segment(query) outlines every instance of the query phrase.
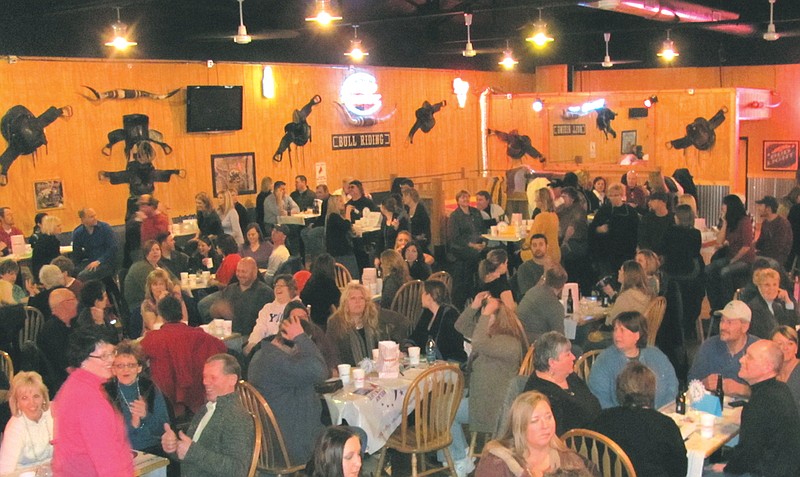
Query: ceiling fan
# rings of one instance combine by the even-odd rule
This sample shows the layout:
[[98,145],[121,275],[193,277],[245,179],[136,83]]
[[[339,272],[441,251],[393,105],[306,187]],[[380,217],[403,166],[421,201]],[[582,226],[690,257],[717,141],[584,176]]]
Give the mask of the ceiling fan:
[[477,55],[477,51],[473,47],[471,39],[471,28],[473,16],[471,13],[464,13],[464,17],[467,35],[467,40],[465,48],[462,52],[462,56],[470,58]]
[[629,64],[640,63],[640,60],[612,60],[610,56],[609,50],[609,46],[611,35],[611,33],[607,32],[603,34],[605,45],[605,54],[604,58],[602,62],[583,62],[579,64],[586,65],[593,65],[598,64],[605,68],[610,68],[615,65],[624,64]]
[[238,2],[239,22],[236,35],[222,34],[212,34],[199,36],[195,39],[202,40],[232,40],[237,44],[243,45],[251,43],[253,41],[265,40],[286,39],[295,38],[299,36],[299,32],[295,30],[268,30],[257,33],[249,33],[243,21],[243,4],[244,0],[235,0]]
[[[464,12],[464,23],[466,27],[467,34],[466,43],[464,49],[447,49],[427,52],[430,54],[441,54],[450,55],[459,54],[466,58],[472,58],[479,54],[499,53],[503,52],[503,48],[476,48],[474,47],[471,35],[471,30],[473,14]],[[489,42],[494,42],[500,39],[486,39],[484,40],[476,40],[476,42],[480,41]],[[449,41],[443,42],[446,44],[461,43],[460,39],[459,41]]]

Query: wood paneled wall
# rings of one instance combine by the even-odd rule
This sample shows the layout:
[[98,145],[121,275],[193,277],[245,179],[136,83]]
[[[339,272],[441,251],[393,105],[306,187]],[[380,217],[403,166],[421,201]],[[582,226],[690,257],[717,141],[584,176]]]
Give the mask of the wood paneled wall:
[[[190,214],[194,209],[194,193],[201,191],[211,192],[211,154],[255,151],[257,179],[267,175],[292,183],[294,175],[305,174],[314,186],[314,163],[326,162],[329,185],[335,189],[343,176],[354,176],[366,181],[386,180],[391,175],[434,175],[461,169],[476,170],[480,162],[480,130],[478,96],[487,86],[510,92],[536,91],[535,76],[526,74],[360,67],[376,76],[384,105],[381,115],[398,109],[391,121],[368,128],[351,128],[340,121],[333,101],[338,100],[340,84],[352,69],[348,67],[298,65],[273,65],[277,98],[269,99],[261,97],[262,64],[218,63],[211,68],[202,62],[119,61],[21,58],[17,63],[0,62],[0,114],[15,104],[25,105],[37,116],[50,106],[72,105],[74,117],[58,119],[46,129],[49,146],[40,148],[35,164],[30,156],[20,156],[11,167],[8,186],[0,188],[0,204],[13,207],[18,225],[29,234],[35,211],[33,181],[45,179],[62,179],[65,189],[65,208],[49,212],[61,216],[66,231],[78,224],[77,209],[93,205],[101,219],[117,225],[123,221],[128,187],[98,182],[98,171],[124,170],[123,144],[118,144],[109,158],[100,154],[108,132],[122,127],[122,115],[140,113],[149,115],[151,128],[160,131],[175,151],[167,157],[159,150],[155,164],[162,169],[182,168],[189,171],[185,179],[174,177],[168,184],[157,184],[155,195],[170,207],[171,215]],[[185,87],[189,85],[244,85],[243,131],[213,134],[187,134],[185,124]],[[291,165],[287,154],[279,164],[271,160],[293,110],[302,106],[315,94],[322,95],[323,103],[315,107],[309,119],[314,140],[292,154]],[[387,131],[391,133],[392,147],[386,148],[332,151],[330,134]],[[158,101],[148,99],[89,101],[81,97],[83,84],[101,91],[124,88],[163,93],[180,87],[184,90],[168,100]],[[433,102],[447,100],[447,107],[436,115],[437,126],[428,134],[418,132],[412,145],[404,139],[415,120],[415,111],[426,100]],[[457,75],[472,85],[466,107],[459,109],[451,84]],[[242,196],[242,202],[252,201],[255,196]]]

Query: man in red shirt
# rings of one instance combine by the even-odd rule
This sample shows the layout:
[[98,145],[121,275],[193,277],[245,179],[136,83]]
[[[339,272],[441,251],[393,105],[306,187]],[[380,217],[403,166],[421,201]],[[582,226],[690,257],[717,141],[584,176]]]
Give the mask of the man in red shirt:
[[143,194],[139,199],[137,203],[139,207],[139,211],[144,215],[141,224],[141,243],[145,243],[149,240],[155,240],[160,233],[168,232],[170,229],[170,219],[158,209],[159,201],[149,194]]
[[14,226],[14,218],[13,213],[10,207],[0,207],[0,256],[10,255],[11,251],[11,236],[18,235],[23,235],[21,230]]

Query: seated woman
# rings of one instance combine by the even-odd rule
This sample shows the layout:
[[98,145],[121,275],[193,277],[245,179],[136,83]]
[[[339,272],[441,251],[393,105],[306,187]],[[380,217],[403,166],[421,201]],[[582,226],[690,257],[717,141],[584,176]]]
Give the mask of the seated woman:
[[593,464],[588,463],[580,456],[566,447],[556,434],[556,423],[546,395],[531,390],[520,395],[515,400],[506,421],[504,432],[499,439],[487,443],[475,472],[475,477],[546,477],[560,475],[567,475],[581,477],[600,476]]
[[[0,306],[26,304],[28,301],[28,296],[20,286],[16,284],[20,268],[16,261],[9,259],[0,261]],[[31,288],[35,290],[35,286],[31,285]]]
[[[148,240],[143,244],[142,249],[144,256],[143,260],[138,261],[133,264],[125,276],[124,284],[123,288],[125,301],[129,307],[130,315],[128,332],[130,337],[134,338],[140,336],[142,329],[141,305],[145,296],[145,287],[148,275],[154,270],[159,268],[159,262],[161,258],[161,252],[160,245],[154,240]],[[171,279],[177,281],[174,276],[170,275]]]
[[217,236],[222,234],[223,230],[220,218],[214,208],[210,197],[204,192],[199,192],[195,197],[197,222],[198,230],[196,238],[204,236]]
[[647,285],[644,271],[640,264],[633,260],[628,260],[623,263],[618,272],[618,281],[621,285],[620,293],[616,293],[610,285],[605,285],[603,290],[608,296],[616,299],[610,309],[606,318],[606,325],[611,326],[616,316],[623,312],[629,312],[634,311],[643,314],[653,298]]
[[464,342],[462,334],[456,330],[454,326],[459,314],[457,310],[450,304],[447,289],[443,282],[436,280],[428,280],[424,282],[424,287],[421,298],[423,310],[418,322],[409,339],[414,345],[424,349],[429,337],[433,337],[441,356],[438,358],[449,361],[466,362],[467,356],[464,350]]
[[219,194],[218,199],[217,215],[219,215],[223,231],[223,233],[233,237],[238,246],[243,246],[245,242],[239,219],[239,215],[235,207],[231,192],[225,191]]
[[382,241],[379,245],[379,250],[385,250],[394,247],[398,232],[402,230],[409,230],[409,222],[404,210],[398,206],[396,199],[388,195],[380,205],[380,210],[382,215],[381,230],[381,235]]
[[789,326],[784,325],[776,329],[772,335],[772,341],[778,344],[783,354],[783,362],[776,380],[786,382],[800,410],[800,367],[797,366],[800,361],[797,356],[798,352],[798,334],[794,328]]
[[61,219],[53,215],[47,215],[42,221],[41,232],[35,244],[32,244],[32,251],[31,264],[34,277],[38,276],[40,270],[43,265],[48,264],[56,257],[60,256],[60,244],[57,235],[61,233]]
[[659,412],[654,406],[656,391],[656,377],[652,370],[640,362],[633,361],[627,364],[616,380],[616,395],[620,406],[603,410],[595,421],[587,427],[603,434],[615,441],[630,458],[637,475],[652,477],[683,477],[687,475],[687,451],[679,428],[673,419]]
[[306,467],[306,472],[309,477],[359,477],[362,464],[362,446],[359,435],[351,428],[347,426],[334,426],[326,429],[318,438],[312,458]]
[[[413,241],[411,232],[404,230],[398,232],[395,242],[394,249],[404,256],[403,251],[406,245]],[[417,242],[425,264],[432,266],[435,262],[434,257],[428,253],[427,249]]]
[[213,278],[208,286],[218,286],[222,287],[227,286],[230,281],[234,276],[238,263],[241,259],[239,253],[239,248],[234,238],[226,233],[217,238],[216,249],[218,254],[222,259],[214,279]]
[[200,236],[197,240],[197,247],[195,251],[190,257],[188,264],[190,273],[201,273],[208,270],[212,274],[216,273],[221,261],[220,257],[216,253],[214,241],[208,236]]
[[141,315],[143,320],[144,332],[160,329],[164,322],[158,315],[157,310],[158,303],[166,296],[173,296],[181,302],[183,313],[183,317],[182,321],[188,324],[188,312],[182,296],[180,285],[175,284],[170,278],[169,273],[162,269],[155,269],[148,275],[145,287],[145,297],[141,305]]
[[301,300],[311,308],[311,320],[325,331],[327,327],[328,318],[339,303],[341,296],[341,292],[336,284],[335,277],[335,260],[329,253],[323,253],[315,258],[311,266],[311,275],[300,294]]
[[678,391],[678,382],[674,368],[662,351],[655,347],[647,346],[648,329],[646,320],[641,313],[626,311],[618,315],[614,320],[613,339],[613,345],[601,352],[594,364],[588,380],[589,388],[598,399],[603,409],[619,405],[615,391],[616,378],[629,361],[635,360],[649,367],[656,374],[656,383],[655,406],[658,408],[673,401]]
[[273,248],[272,243],[263,239],[260,226],[255,223],[249,223],[245,230],[245,243],[241,246],[240,253],[241,257],[251,257],[256,261],[258,268],[268,268],[268,262]]
[[659,296],[662,288],[661,279],[659,271],[660,265],[660,259],[652,250],[646,249],[640,249],[635,256],[635,261],[641,266],[645,276],[645,282],[651,296]]
[[382,252],[380,256],[380,263],[383,279],[383,285],[380,303],[381,308],[389,309],[395,296],[402,285],[411,280],[407,264],[398,252],[390,249]]
[[6,425],[0,450],[0,476],[28,468],[35,470],[36,466],[47,463],[51,459],[53,452],[53,418],[51,414],[49,397],[47,388],[44,384],[41,375],[35,372],[21,371],[13,377],[8,397],[12,417]]
[[117,318],[112,312],[104,284],[99,280],[89,280],[84,285],[80,294],[80,302],[82,309],[75,320],[74,325],[76,328],[91,329],[107,343],[116,345],[120,340],[120,336],[116,326]]
[[417,243],[413,241],[411,241],[404,246],[401,253],[408,267],[411,279],[424,281],[428,279],[432,272],[431,268],[425,261],[424,253]]
[[164,455],[161,445],[161,437],[164,431],[164,424],[169,423],[168,410],[164,396],[155,384],[142,374],[145,358],[138,344],[127,340],[117,345],[112,370],[114,378],[104,384],[107,394],[124,418],[128,436],[132,449],[160,455]]
[[377,307],[371,299],[371,294],[365,286],[355,283],[350,283],[343,291],[339,307],[329,318],[326,334],[337,349],[341,363],[357,365],[365,358],[371,358],[371,351],[377,347],[380,340],[391,340],[399,343],[407,337],[408,331],[408,324],[403,316],[397,313]]
[[488,291],[491,296],[502,301],[505,306],[512,311],[516,311],[516,303],[513,298],[513,294],[507,277],[508,271],[508,255],[506,251],[502,249],[492,249],[487,255],[485,259],[480,262],[478,270],[480,281],[478,288],[479,291]]
[[275,277],[274,288],[274,293],[275,297],[273,301],[264,305],[259,312],[255,325],[249,336],[248,341],[244,348],[245,355],[249,354],[253,347],[267,337],[278,333],[284,310],[289,302],[294,301],[299,301],[296,282],[292,276],[287,274],[280,274]]
[[539,391],[549,398],[557,427],[557,435],[562,435],[569,430],[577,428],[584,428],[597,417],[601,409],[599,401],[591,392],[585,382],[575,374],[573,369],[575,358],[571,349],[571,343],[563,334],[552,331],[541,335],[534,344],[534,372],[530,376],[525,386],[524,391]]
[[769,339],[773,331],[779,326],[783,325],[794,327],[797,322],[794,303],[786,290],[780,288],[780,274],[772,268],[765,268],[754,272],[753,281],[758,289],[758,294],[746,303],[752,312],[752,316],[749,333],[760,338]]

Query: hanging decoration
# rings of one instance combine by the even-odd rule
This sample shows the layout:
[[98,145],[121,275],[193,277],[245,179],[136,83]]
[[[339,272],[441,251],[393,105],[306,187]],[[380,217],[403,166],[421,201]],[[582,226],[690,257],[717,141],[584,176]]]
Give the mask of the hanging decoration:
[[611,125],[611,121],[618,115],[608,108],[602,107],[595,110],[597,114],[596,124],[598,129],[603,132],[606,140],[608,140],[609,133],[613,138],[617,138],[617,133],[613,129]]
[[534,147],[533,147],[529,136],[525,135],[520,135],[516,129],[509,131],[508,133],[496,130],[487,129],[487,135],[494,135],[507,144],[507,148],[506,152],[508,156],[515,160],[520,160],[526,154],[535,159],[539,160],[542,164],[546,162],[546,158]]
[[413,138],[417,130],[421,130],[425,133],[430,132],[435,125],[434,114],[440,111],[442,107],[446,106],[447,102],[445,100],[431,105],[428,101],[424,101],[423,105],[415,111],[416,120],[409,132],[408,137],[409,142],[413,144]]
[[91,101],[99,101],[107,99],[126,99],[147,98],[157,100],[163,100],[171,97],[180,91],[180,88],[174,90],[164,94],[157,94],[142,90],[130,89],[116,89],[103,92],[99,92],[93,88],[85,85],[82,86],[91,92],[91,96],[84,94],[82,96]]
[[710,119],[706,120],[705,118],[699,117],[686,126],[686,135],[682,138],[671,141],[667,143],[667,148],[684,149],[692,145],[696,147],[698,150],[705,151],[713,147],[716,139],[715,130],[725,119],[725,115],[728,111],[728,107],[723,107]]
[[33,155],[35,162],[36,156],[36,150],[41,146],[47,144],[44,128],[62,116],[68,118],[72,116],[72,109],[69,105],[61,108],[50,107],[38,117],[34,116],[32,112],[22,105],[15,105],[7,111],[0,122],[0,131],[8,143],[6,150],[0,156],[0,186],[7,186],[9,168],[19,155]]
[[292,121],[284,126],[285,133],[279,144],[275,154],[273,156],[273,161],[277,162],[281,162],[283,158],[283,153],[289,149],[290,166],[291,164],[291,144],[295,144],[298,148],[307,144],[311,139],[311,127],[306,120],[311,113],[313,107],[321,103],[322,99],[320,95],[314,95],[311,99],[302,109],[293,111]]

